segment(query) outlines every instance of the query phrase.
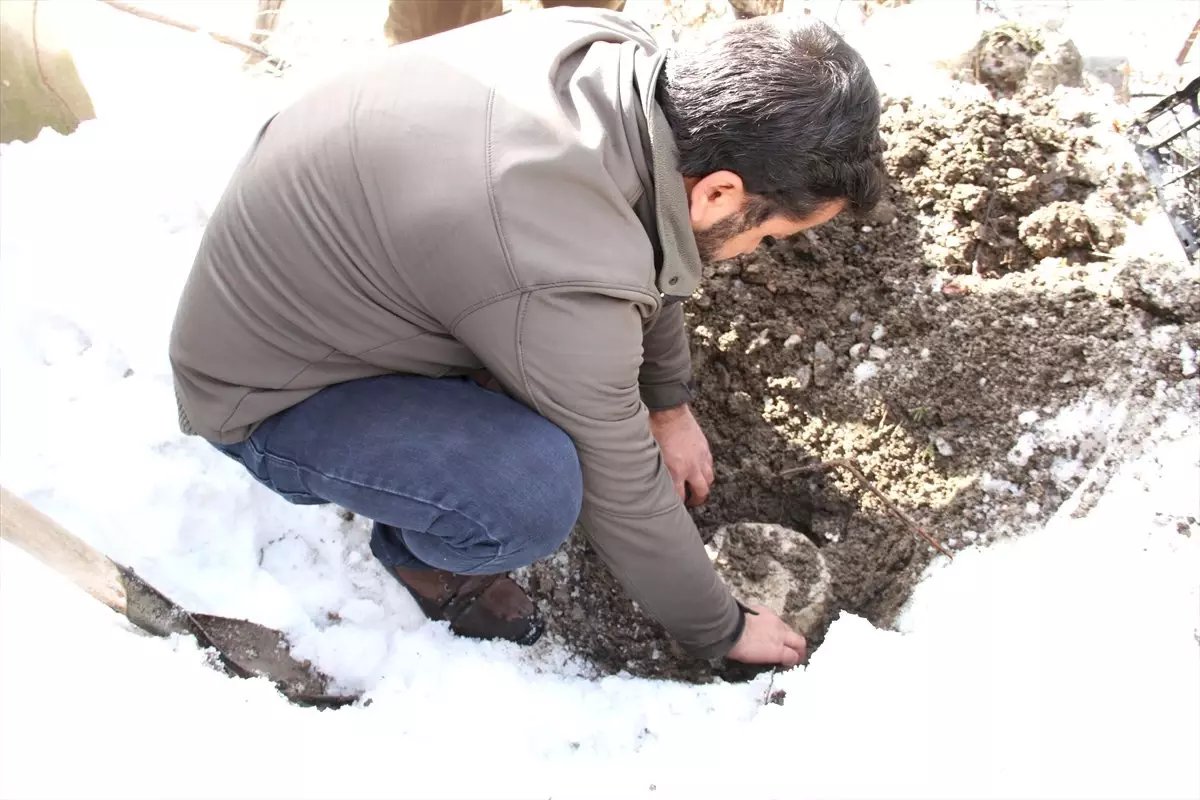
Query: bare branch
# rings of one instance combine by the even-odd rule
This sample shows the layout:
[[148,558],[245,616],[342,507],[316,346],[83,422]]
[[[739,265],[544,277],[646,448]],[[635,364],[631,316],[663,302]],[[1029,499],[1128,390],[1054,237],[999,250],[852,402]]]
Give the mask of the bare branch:
[[861,470],[852,459],[837,459],[785,470],[778,474],[782,477],[819,472],[826,472],[838,467],[848,470],[865,487],[882,502],[887,509],[906,524],[911,530],[953,561],[953,554],[879,491],[865,476]]
[[255,44],[211,31],[204,31],[200,26],[174,19],[116,0],[98,0],[115,9],[137,17],[194,33],[205,33],[216,41],[236,48],[247,54],[263,59],[272,59],[270,53],[262,47]]

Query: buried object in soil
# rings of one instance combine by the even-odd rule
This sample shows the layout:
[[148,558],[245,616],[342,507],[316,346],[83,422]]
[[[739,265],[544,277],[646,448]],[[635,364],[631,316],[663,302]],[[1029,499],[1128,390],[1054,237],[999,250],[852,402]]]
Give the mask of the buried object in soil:
[[743,522],[718,528],[706,548],[719,569],[724,564],[729,550],[737,549],[750,556],[747,568],[739,575],[729,575],[731,587],[742,602],[751,605],[760,604],[768,607],[802,635],[810,637],[815,629],[825,622],[833,607],[833,580],[828,564],[817,546],[804,534],[777,524],[758,522]]

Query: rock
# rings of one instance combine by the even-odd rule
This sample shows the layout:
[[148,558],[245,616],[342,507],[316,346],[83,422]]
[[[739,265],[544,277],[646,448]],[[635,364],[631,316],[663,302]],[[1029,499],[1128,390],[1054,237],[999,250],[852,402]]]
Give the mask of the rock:
[[1015,23],[1007,23],[985,31],[969,53],[968,62],[974,80],[1001,94],[1013,93],[1022,85],[1036,56],[1041,49],[1041,43],[1036,31],[1028,26]]
[[1042,51],[1036,54],[1026,74],[1025,84],[1049,93],[1059,86],[1079,87],[1083,85],[1083,59],[1074,42],[1058,33],[1044,32],[1042,36]]
[[1181,269],[1168,262],[1149,261],[1133,258],[1121,271],[1115,280],[1114,295],[1162,322],[1177,324],[1200,322],[1200,275],[1194,266]]
[[814,357],[817,362],[828,363],[833,361],[835,357],[834,351],[827,345],[823,342],[817,342],[814,347]]
[[759,261],[753,261],[742,266],[741,273],[741,278],[747,283],[758,285],[764,285],[768,282],[769,278],[764,271],[763,264]]
[[[834,608],[832,575],[823,555],[813,542],[801,533],[773,523],[744,522],[718,528],[709,545],[710,555],[717,563],[718,569],[731,585],[737,598],[748,605],[760,604],[768,607],[803,635],[810,637],[817,628],[827,621]],[[741,573],[729,571],[722,558],[732,537],[754,537],[760,554],[745,564]]]
[[889,225],[898,218],[898,213],[894,205],[890,201],[883,200],[878,203],[875,208],[866,215],[866,220],[869,225],[878,226]]
[[862,343],[857,343],[849,349],[850,358],[857,359],[861,358],[866,349],[866,345]]
[[959,78],[983,84],[998,96],[1010,95],[1027,87],[1048,93],[1060,85],[1077,87],[1083,85],[1083,58],[1074,42],[1059,32],[1023,23],[1008,22],[985,31],[967,55],[959,61]]
[[731,411],[740,416],[749,416],[755,413],[754,403],[750,395],[744,391],[733,392],[729,397],[728,404]]
[[797,384],[796,388],[801,391],[808,388],[812,381],[813,375],[813,371],[811,367],[807,365],[802,365],[795,373]]
[[792,334],[784,341],[783,346],[786,349],[792,349],[802,343],[802,337],[798,334]]

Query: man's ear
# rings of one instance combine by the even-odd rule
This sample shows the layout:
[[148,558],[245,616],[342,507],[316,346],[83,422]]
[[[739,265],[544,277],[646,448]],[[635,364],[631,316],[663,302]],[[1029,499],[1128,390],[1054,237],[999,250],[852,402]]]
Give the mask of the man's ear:
[[734,172],[721,170],[700,178],[691,178],[684,180],[688,190],[690,219],[694,229],[699,230],[707,229],[717,222],[739,212],[744,206],[746,196],[742,179]]

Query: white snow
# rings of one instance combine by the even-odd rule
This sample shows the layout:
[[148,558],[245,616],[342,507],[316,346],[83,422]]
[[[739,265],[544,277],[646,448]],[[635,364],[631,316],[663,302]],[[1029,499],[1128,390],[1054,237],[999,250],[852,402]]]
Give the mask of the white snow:
[[981,488],[986,492],[992,494],[1000,494],[1007,493],[1015,496],[1021,494],[1021,489],[1015,484],[1007,480],[994,477],[990,473],[985,471],[981,474],[980,481]]
[[879,365],[871,361],[862,361],[856,365],[853,371],[854,380],[856,384],[860,384],[864,383],[877,375],[879,371]]
[[[133,129],[111,119],[86,124],[69,139],[47,132],[35,144],[0,147],[0,482],[194,610],[244,617],[287,630],[301,653],[373,702],[328,713],[289,706],[264,682],[229,679],[208,668],[193,642],[145,637],[7,542],[0,546],[0,795],[27,797],[979,797],[1195,797],[1200,794],[1200,632],[1200,527],[1196,526],[1200,439],[1196,420],[1174,415],[1107,487],[1099,506],[1083,519],[1061,514],[1043,531],[936,562],[896,631],[880,631],[856,616],[839,618],[809,665],[773,679],[788,694],[784,706],[764,705],[768,676],[745,685],[694,686],[617,677],[595,680],[553,641],[528,649],[454,639],[441,625],[429,623],[369,555],[364,524],[346,525],[332,510],[289,506],[202,443],[177,433],[165,344],[176,298],[216,193],[257,119],[204,110],[175,124]],[[1117,410],[1098,401],[1038,425],[1038,437],[1083,435],[1074,457],[1095,457]]]
[[1181,372],[1184,377],[1190,377],[1196,375],[1197,371],[1197,363],[1196,352],[1186,341],[1180,344],[1179,356],[1181,363]]

